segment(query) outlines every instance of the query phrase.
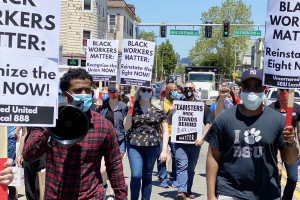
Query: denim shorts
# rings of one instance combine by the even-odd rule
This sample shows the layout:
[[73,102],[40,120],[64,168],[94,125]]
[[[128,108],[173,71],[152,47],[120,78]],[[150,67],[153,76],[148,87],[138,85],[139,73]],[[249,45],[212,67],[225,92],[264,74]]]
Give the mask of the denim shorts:
[[119,149],[120,149],[120,153],[125,153],[126,151],[125,144],[125,140],[120,140],[122,141],[118,141]]

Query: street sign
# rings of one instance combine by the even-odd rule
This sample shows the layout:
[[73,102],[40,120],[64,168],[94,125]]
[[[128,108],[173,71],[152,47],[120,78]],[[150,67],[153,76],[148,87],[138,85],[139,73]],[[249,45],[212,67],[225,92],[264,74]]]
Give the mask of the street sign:
[[199,36],[199,31],[195,30],[170,30],[170,35],[177,35],[192,36]]
[[235,35],[242,36],[261,36],[261,31],[257,30],[235,30]]
[[70,66],[78,66],[78,59],[68,59],[68,61],[67,65]]
[[236,76],[237,78],[238,74],[239,73],[232,73],[232,76]]

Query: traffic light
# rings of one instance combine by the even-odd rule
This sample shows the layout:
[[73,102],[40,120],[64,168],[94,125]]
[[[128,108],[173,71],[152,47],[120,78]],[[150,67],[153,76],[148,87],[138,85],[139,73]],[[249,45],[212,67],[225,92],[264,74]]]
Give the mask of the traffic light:
[[160,28],[160,37],[164,38],[167,37],[167,26],[161,25]]
[[230,27],[230,21],[224,20],[223,23],[223,37],[229,37]]
[[[205,38],[211,38],[212,36],[212,26],[205,26]],[[212,22],[206,22],[206,24],[212,24]]]

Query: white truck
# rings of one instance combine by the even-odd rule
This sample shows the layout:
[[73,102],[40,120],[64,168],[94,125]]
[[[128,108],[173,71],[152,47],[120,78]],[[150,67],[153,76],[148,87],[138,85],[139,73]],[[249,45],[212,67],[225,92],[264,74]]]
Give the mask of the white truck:
[[189,81],[194,83],[197,90],[201,89],[201,100],[205,101],[208,105],[215,101],[215,100],[218,95],[216,80],[217,73],[218,69],[217,67],[186,67],[187,76],[186,81]]

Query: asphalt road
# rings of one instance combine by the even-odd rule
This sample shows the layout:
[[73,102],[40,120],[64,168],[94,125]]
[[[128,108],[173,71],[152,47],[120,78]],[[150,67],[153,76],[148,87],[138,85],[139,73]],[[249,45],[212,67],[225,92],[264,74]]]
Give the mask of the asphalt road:
[[[207,148],[208,146],[206,142],[202,147],[196,168],[194,182],[192,190],[196,196],[196,200],[205,200],[207,199],[206,194],[206,187],[205,168]],[[176,197],[177,193],[177,189],[175,188],[170,187],[165,189],[158,186],[159,182],[156,175],[157,173],[156,164],[154,169],[153,176],[153,184],[152,191],[151,200],[166,200],[173,199]],[[130,182],[130,168],[128,160],[128,158],[124,158],[123,164],[124,166],[124,172],[126,180],[126,182],[129,186]],[[25,190],[24,186],[22,187],[18,187],[19,196],[18,199],[21,200],[26,200],[25,194]],[[300,185],[298,182],[296,191],[295,191],[293,200],[300,200]],[[283,171],[283,177],[281,181],[282,184],[282,188],[286,183],[286,173],[287,172]],[[129,194],[130,196],[130,192],[129,190]]]

